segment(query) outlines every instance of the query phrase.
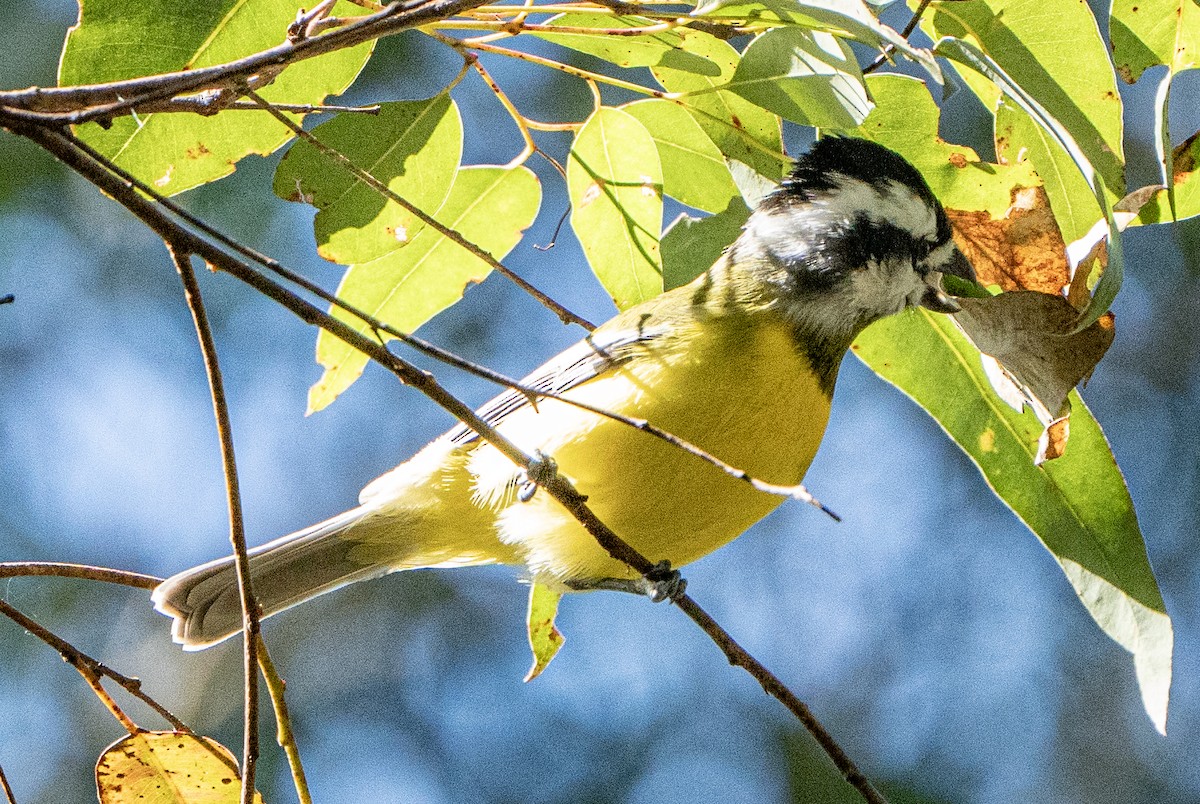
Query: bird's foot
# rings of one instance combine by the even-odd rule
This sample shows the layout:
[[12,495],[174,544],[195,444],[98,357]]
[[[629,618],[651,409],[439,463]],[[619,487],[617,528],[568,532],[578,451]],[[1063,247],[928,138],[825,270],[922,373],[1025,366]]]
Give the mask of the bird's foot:
[[673,601],[685,593],[687,583],[678,570],[672,568],[669,561],[659,561],[645,576],[631,579],[625,578],[607,578],[578,581],[568,581],[567,585],[574,590],[581,591],[603,590],[625,592],[647,597],[653,602]]
[[538,486],[554,477],[557,473],[557,465],[553,458],[539,450],[535,450],[533,455],[521,478],[517,498],[522,502],[529,502],[536,492]]

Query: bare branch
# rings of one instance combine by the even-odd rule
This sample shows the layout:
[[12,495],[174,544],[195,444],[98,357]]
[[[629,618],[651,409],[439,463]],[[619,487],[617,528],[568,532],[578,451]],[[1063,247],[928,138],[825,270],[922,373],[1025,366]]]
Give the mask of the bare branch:
[[887,804],[886,799],[872,784],[824,727],[807,706],[780,680],[742,647],[705,611],[690,596],[682,595],[672,601],[717,644],[732,665],[741,667],[758,681],[766,693],[780,701],[805,727],[831,759],[847,783],[854,787],[868,804]]
[[[932,0],[921,0],[911,19],[901,32],[901,37],[907,40],[915,30]],[[896,48],[895,44],[887,44],[881,54],[869,65],[862,70],[864,75],[873,72],[889,61]]]
[[61,657],[81,674],[113,714],[133,734],[139,729],[119,708],[98,682],[101,676],[110,678],[132,695],[145,703],[166,720],[177,730],[192,733],[186,725],[142,690],[140,680],[117,672],[70,644],[13,607],[0,598],[0,613],[12,620],[57,651]]
[[96,85],[29,89],[0,93],[0,125],[9,126],[14,123],[72,125],[95,120],[103,121],[130,114],[144,104],[207,90],[235,89],[256,75],[294,63],[466,12],[484,4],[485,0],[410,0],[390,4],[375,14],[359,18],[348,24],[315,37],[289,42],[226,64]]
[[153,589],[164,580],[151,575],[102,567],[59,562],[0,562],[0,578],[10,577],[54,576],[93,580],[149,590]]
[[191,252],[168,239],[167,246],[183,284],[185,298],[193,317],[207,373],[215,416],[225,477],[231,541],[233,546],[243,618],[244,646],[244,739],[241,781],[242,804],[254,804],[256,765],[259,752],[258,716],[258,651],[260,629],[258,604],[253,594],[231,426],[218,357],[201,294],[190,260]]
[[283,748],[291,770],[294,784],[300,804],[313,804],[296,742],[285,697],[286,684],[277,671],[270,658],[265,644],[259,635],[258,654],[259,666],[263,674],[276,716],[277,742]]
[[[640,430],[669,443],[717,467],[727,474],[765,493],[792,498],[813,506],[840,523],[840,517],[808,492],[804,485],[787,486],[768,483],[724,461],[690,442],[656,426],[649,421],[626,416],[555,393],[526,386],[519,381],[462,357],[410,333],[399,330],[329,292],[275,260],[237,242],[195,217],[155,190],[118,167],[112,168],[123,179],[150,196],[195,227],[224,245],[329,303],[358,318],[375,332],[389,335],[422,353],[474,375],[523,394],[531,400],[553,399]],[[84,144],[80,143],[91,154],[98,155]]]
[[8,804],[16,804],[15,796],[3,771],[3,767],[0,767],[0,791],[4,792],[5,801]]

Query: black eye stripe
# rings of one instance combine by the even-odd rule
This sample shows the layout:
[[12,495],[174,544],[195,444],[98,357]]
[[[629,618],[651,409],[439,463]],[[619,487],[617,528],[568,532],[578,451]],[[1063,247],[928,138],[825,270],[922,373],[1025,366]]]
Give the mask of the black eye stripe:
[[847,235],[847,245],[853,247],[856,253],[849,255],[856,264],[861,265],[871,260],[911,258],[918,261],[927,258],[930,253],[949,239],[948,232],[945,240],[939,235],[932,238],[916,237],[906,229],[891,223],[875,220],[865,215],[859,215],[855,219]]

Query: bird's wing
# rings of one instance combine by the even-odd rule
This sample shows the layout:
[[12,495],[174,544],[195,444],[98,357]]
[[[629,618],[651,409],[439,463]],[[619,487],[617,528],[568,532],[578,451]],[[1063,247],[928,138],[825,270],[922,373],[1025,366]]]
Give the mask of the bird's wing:
[[[637,327],[630,329],[624,328],[606,333],[596,332],[561,353],[521,380],[525,388],[549,394],[561,394],[603,374],[627,362],[636,350],[663,335],[665,329],[660,327],[650,328]],[[510,388],[484,404],[476,412],[488,425],[498,426],[507,416],[533,403],[528,394]],[[460,422],[443,437],[458,447],[468,444],[480,438],[476,432]]]

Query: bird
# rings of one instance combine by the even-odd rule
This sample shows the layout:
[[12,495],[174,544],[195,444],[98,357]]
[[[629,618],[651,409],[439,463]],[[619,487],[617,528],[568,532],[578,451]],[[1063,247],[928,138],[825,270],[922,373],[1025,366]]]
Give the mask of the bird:
[[[784,498],[761,491],[696,456],[626,424],[570,404],[567,399],[648,422],[764,482],[790,487],[801,483],[825,432],[839,366],[853,339],[872,322],[916,306],[951,315],[960,308],[940,282],[944,274],[974,282],[973,267],[955,244],[947,214],[919,172],[899,154],[870,140],[826,135],[797,159],[783,181],[756,205],[734,242],[694,281],[624,310],[527,376],[521,383],[549,397],[508,389],[480,408],[478,415],[528,454],[544,457],[583,494],[599,519],[646,557],[677,569],[727,544],[779,505]],[[616,588],[638,589],[639,573],[610,555],[549,493],[529,493],[530,476],[465,425],[458,425],[365,487],[355,508],[248,551],[252,589],[265,617],[341,587],[401,570],[502,564],[517,566],[527,579],[561,592]],[[242,609],[234,558],[226,557],[174,575],[151,592],[155,609],[173,618],[172,638],[186,650],[201,650],[242,631]]]

